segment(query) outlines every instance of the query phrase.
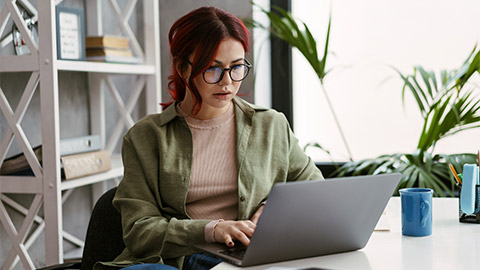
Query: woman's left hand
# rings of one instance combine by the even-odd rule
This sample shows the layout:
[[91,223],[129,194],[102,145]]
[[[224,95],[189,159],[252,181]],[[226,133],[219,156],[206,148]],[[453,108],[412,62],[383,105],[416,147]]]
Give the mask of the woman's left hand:
[[263,212],[264,206],[265,206],[264,204],[260,206],[252,217],[251,220],[254,224],[257,224],[260,217]]

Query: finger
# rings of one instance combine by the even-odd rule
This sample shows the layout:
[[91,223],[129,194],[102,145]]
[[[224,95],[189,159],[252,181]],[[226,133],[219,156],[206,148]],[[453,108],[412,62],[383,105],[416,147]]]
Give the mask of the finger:
[[249,238],[251,238],[253,235],[255,231],[254,229],[249,228],[248,230],[243,233]]
[[260,206],[259,208],[253,216],[251,220],[254,224],[257,224],[260,217],[263,212],[264,206],[264,205]]
[[242,221],[237,221],[234,227],[236,231],[237,230],[238,230],[251,236],[255,230],[257,225],[250,220],[244,220]]
[[229,247],[233,247],[234,245],[234,243],[232,237],[230,235],[226,234],[224,238],[225,238],[225,244]]
[[238,224],[241,224],[242,227],[246,227],[255,229],[256,228],[256,224],[251,220],[245,220],[241,221],[238,221]]
[[255,224],[257,224],[260,217],[260,215],[258,212],[252,217],[251,221]]
[[236,238],[236,240],[240,241],[244,246],[248,246],[250,242],[250,240],[243,232],[239,231],[239,233],[238,231],[234,237]]
[[244,234],[250,238],[252,237],[254,232],[255,232],[256,226],[252,221],[250,224],[243,225],[245,226],[241,228],[241,230]]

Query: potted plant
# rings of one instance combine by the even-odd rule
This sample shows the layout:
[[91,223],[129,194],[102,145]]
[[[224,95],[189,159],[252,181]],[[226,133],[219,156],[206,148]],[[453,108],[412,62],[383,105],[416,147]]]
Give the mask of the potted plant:
[[[326,36],[323,57],[319,57],[316,46],[316,42],[308,27],[305,23],[298,23],[290,13],[278,7],[272,6],[272,11],[260,10],[268,16],[271,24],[270,29],[253,21],[250,25],[267,29],[274,35],[300,51],[314,70],[321,83],[321,87],[348,152],[350,156],[350,161],[339,165],[333,175],[338,177],[347,175],[376,174],[396,172],[402,173],[402,178],[398,188],[407,187],[428,187],[434,189],[436,196],[453,196],[455,189],[455,181],[449,170],[448,164],[452,164],[457,171],[461,171],[464,163],[477,163],[477,157],[474,153],[446,154],[435,153],[436,142],[444,138],[468,129],[480,127],[480,100],[473,95],[472,85],[468,82],[474,74],[480,72],[480,51],[475,47],[460,68],[456,70],[435,72],[426,70],[420,66],[414,67],[412,74],[404,74],[395,69],[403,81],[402,96],[402,101],[408,89],[414,97],[424,121],[418,144],[415,150],[411,153],[399,153],[384,155],[375,158],[356,161],[352,161],[350,150],[324,85],[324,80],[328,72],[326,65],[331,25],[330,15]],[[317,143],[309,143],[305,147],[316,147],[329,154],[329,151]]]
[[395,69],[403,81],[402,100],[404,101],[405,94],[408,90],[413,95],[424,122],[416,149],[411,153],[397,153],[385,155],[374,158],[348,162],[341,166],[336,172],[336,176],[367,174],[377,174],[397,172],[403,173],[398,188],[409,187],[425,187],[432,188],[437,196],[454,196],[456,182],[447,165],[452,164],[457,171],[461,171],[464,163],[478,163],[477,155],[472,153],[450,154],[440,154],[435,152],[436,143],[444,138],[466,130],[480,127],[480,99],[473,95],[473,90],[479,86],[469,82],[474,73],[480,73],[480,51],[475,47],[459,69],[449,71],[443,70],[439,72],[428,71],[420,66],[413,67],[413,74],[404,74]]

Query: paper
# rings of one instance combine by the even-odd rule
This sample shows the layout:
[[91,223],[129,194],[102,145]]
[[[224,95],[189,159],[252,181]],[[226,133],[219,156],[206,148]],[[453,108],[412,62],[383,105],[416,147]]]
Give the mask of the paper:
[[390,231],[390,226],[386,212],[383,212],[374,230],[375,231]]
[[78,15],[70,13],[64,12],[60,12],[59,16],[60,34],[60,57],[63,59],[80,59],[81,57],[80,48],[80,40]]

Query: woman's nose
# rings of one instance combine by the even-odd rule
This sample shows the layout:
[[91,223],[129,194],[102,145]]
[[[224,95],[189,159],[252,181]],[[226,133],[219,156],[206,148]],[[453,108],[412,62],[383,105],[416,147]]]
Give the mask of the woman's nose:
[[231,79],[229,71],[225,71],[224,74],[223,78],[218,82],[218,84],[223,85],[228,85],[232,83],[232,79]]

